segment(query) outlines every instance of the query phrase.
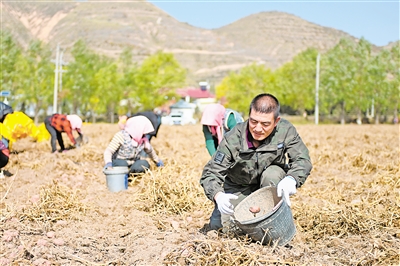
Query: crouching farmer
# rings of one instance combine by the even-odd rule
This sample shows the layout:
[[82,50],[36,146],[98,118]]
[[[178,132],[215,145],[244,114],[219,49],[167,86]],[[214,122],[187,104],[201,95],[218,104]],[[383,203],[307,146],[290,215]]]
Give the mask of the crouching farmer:
[[277,98],[270,94],[260,94],[253,99],[250,106],[249,119],[243,123],[237,125],[225,135],[216,152],[204,168],[200,182],[208,198],[215,203],[215,207],[210,219],[210,228],[216,230],[229,225],[230,216],[234,214],[234,208],[245,198],[262,187],[269,186],[277,187],[277,193],[279,197],[284,197],[290,207],[290,201],[289,196],[296,193],[296,188],[301,187],[309,175],[312,168],[308,150],[293,125],[288,121],[280,117],[280,106]]
[[105,165],[104,169],[110,169],[117,166],[126,166],[130,168],[130,173],[144,173],[146,169],[150,168],[149,162],[140,156],[142,150],[144,150],[149,157],[159,167],[164,166],[163,162],[159,158],[145,135],[155,130],[149,119],[143,116],[136,116],[128,119],[124,128],[115,134],[104,153],[104,159]]

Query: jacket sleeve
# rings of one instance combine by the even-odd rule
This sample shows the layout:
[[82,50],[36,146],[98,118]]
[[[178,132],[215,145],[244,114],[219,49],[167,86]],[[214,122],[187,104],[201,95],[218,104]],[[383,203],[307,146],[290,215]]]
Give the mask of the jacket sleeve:
[[144,147],[144,150],[155,163],[158,163],[160,160],[157,154],[150,143],[146,138],[143,143]]
[[7,147],[3,142],[4,141],[0,140],[0,151],[5,155],[8,157],[9,157],[10,153],[9,149]]
[[117,132],[113,137],[111,141],[105,151],[103,155],[105,164],[112,162],[112,157],[114,153],[118,150],[121,145],[123,145],[123,137],[121,133],[119,132]]
[[234,113],[230,113],[232,114],[229,114],[227,121],[227,126],[229,129],[230,131],[235,125],[236,127],[237,122],[235,118],[235,117]]
[[232,163],[232,153],[226,138],[224,138],[219,145],[217,150],[214,154],[211,159],[206,165],[203,170],[201,178],[200,183],[203,188],[206,195],[210,200],[214,201],[214,196],[219,192],[224,192],[223,185],[226,175],[227,171]]
[[208,152],[210,155],[211,157],[216,151],[216,150],[213,137],[211,133],[208,128],[208,126],[204,125],[203,126],[203,132],[205,140],[205,144]]
[[293,126],[289,128],[288,139],[286,146],[286,151],[288,155],[289,159],[289,169],[287,173],[288,176],[292,176],[297,182],[297,188],[303,185],[310,173],[312,169],[312,165],[308,149],[302,140],[295,128]]
[[68,136],[70,140],[73,145],[76,145],[76,141],[73,135],[71,126],[68,127],[67,125],[64,129],[65,132]]

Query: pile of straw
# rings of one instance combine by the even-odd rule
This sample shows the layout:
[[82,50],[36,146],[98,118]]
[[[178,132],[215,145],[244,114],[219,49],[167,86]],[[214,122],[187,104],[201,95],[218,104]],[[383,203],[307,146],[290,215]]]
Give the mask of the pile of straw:
[[79,220],[89,207],[82,203],[77,191],[73,191],[68,187],[60,185],[55,181],[52,182],[54,183],[41,187],[38,201],[33,203],[22,209],[22,212],[18,213],[20,221],[26,220],[38,222],[55,222],[59,220],[65,220],[74,219]]
[[[184,213],[204,208],[202,203],[204,200],[204,193],[198,183],[192,179],[183,177],[176,178],[175,170],[170,172],[168,168],[160,170],[156,175],[150,171],[142,177],[143,179],[141,185],[141,192],[139,195],[140,209],[147,212],[152,212],[160,214],[181,215]],[[158,178],[157,176],[162,176],[162,178]]]

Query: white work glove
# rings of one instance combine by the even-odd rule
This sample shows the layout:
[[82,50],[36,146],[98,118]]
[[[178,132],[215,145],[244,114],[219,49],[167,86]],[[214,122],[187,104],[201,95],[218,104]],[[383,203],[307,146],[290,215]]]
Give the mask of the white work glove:
[[220,214],[232,215],[234,214],[234,210],[233,212],[234,207],[230,201],[232,198],[233,200],[238,199],[238,196],[237,196],[233,194],[227,194],[222,192],[218,192],[220,193],[216,196],[215,200],[217,204],[218,210],[222,213]]
[[277,193],[278,197],[284,197],[289,207],[291,204],[289,196],[292,195],[296,193],[296,186],[297,182],[296,181],[293,177],[289,176],[287,176],[284,178],[278,183],[277,188]]

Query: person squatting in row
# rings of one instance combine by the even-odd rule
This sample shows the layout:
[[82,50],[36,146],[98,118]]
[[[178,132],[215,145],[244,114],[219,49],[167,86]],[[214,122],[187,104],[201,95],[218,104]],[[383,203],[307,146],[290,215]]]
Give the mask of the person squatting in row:
[[115,134],[104,153],[104,160],[105,164],[104,169],[110,169],[117,166],[128,166],[130,169],[130,173],[144,173],[146,169],[150,169],[150,165],[148,161],[141,158],[141,153],[143,149],[152,161],[153,160],[157,167],[165,166],[162,160],[157,155],[149,141],[145,136],[147,134],[154,131],[154,128],[149,119],[143,116],[134,116],[127,120],[123,129]]
[[277,187],[277,193],[279,197],[283,197],[290,207],[289,195],[296,194],[296,189],[303,185],[310,173],[312,166],[308,150],[293,125],[288,121],[280,117],[280,105],[276,97],[270,94],[264,93],[255,97],[250,104],[249,119],[237,125],[225,135],[216,152],[205,166],[203,170],[200,182],[208,199],[214,202],[215,206],[210,218],[210,229],[217,230],[229,226],[230,216],[234,214],[234,208],[245,198],[260,188],[267,186]]

